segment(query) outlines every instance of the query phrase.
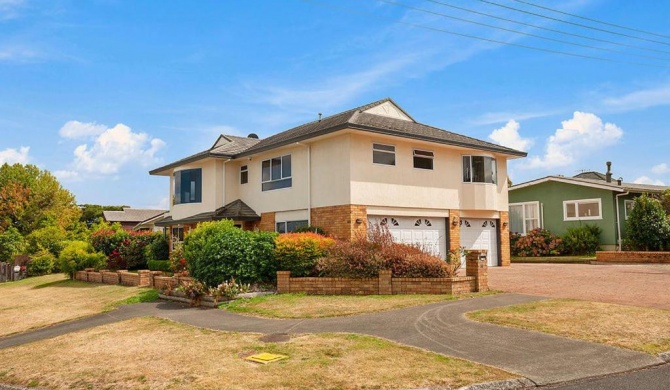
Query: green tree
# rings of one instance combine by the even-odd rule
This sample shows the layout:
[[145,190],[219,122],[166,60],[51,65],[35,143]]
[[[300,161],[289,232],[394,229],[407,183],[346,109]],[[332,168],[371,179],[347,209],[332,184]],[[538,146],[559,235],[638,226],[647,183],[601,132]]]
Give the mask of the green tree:
[[81,212],[75,201],[74,195],[62,187],[55,177],[46,170],[40,170],[37,166],[17,164],[11,165],[5,163],[0,168],[0,230],[4,231],[11,226],[16,228],[23,235],[27,235],[35,230],[51,226],[57,226],[64,229],[68,229],[79,220]]
[[668,249],[670,241],[670,224],[660,201],[644,194],[635,199],[635,204],[628,217],[627,226],[628,239],[633,249],[651,251]]
[[659,199],[666,215],[666,216],[670,216],[670,189],[666,189],[659,197]]
[[0,262],[12,262],[15,255],[20,254],[25,250],[25,241],[23,237],[16,228],[11,226],[0,235]]

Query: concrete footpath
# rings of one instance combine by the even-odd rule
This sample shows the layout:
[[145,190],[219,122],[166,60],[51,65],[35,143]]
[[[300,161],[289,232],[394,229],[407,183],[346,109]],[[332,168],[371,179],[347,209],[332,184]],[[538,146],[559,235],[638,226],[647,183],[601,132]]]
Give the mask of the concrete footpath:
[[543,385],[626,371],[663,363],[658,357],[618,348],[534,332],[469,321],[463,316],[466,312],[540,300],[545,298],[516,294],[501,294],[486,297],[438,303],[385,312],[355,316],[320,319],[292,320],[266,319],[234,314],[222,310],[193,308],[169,302],[159,302],[122,306],[118,310],[13,336],[0,339],[0,348],[6,348],[44,339],[83,329],[141,316],[154,316],[200,327],[228,331],[264,333],[306,333],[339,332],[366,334],[421,348],[446,355],[458,357],[501,368],[528,378],[539,385]]

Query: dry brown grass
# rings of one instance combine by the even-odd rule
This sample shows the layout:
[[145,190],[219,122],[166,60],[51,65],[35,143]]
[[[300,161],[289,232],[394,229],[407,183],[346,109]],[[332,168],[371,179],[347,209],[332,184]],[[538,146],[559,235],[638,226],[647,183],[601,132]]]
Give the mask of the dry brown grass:
[[670,310],[637,307],[603,303],[562,299],[552,300],[511,306],[503,308],[479,311],[467,314],[469,318],[479,321],[533,330],[620,347],[653,354],[670,350]]
[[322,296],[299,294],[283,294],[263,296],[250,299],[238,299],[231,302],[224,307],[230,311],[257,316],[273,318],[317,318],[356,315],[360,314],[398,309],[406,307],[422,305],[431,303],[489,295],[497,293],[497,290],[488,292],[458,295],[385,295],[355,296]]
[[[446,386],[457,387],[477,382],[506,379],[514,376],[501,370],[404,346],[368,336],[343,334],[297,335],[286,343],[261,343],[258,334],[211,331],[153,318],[140,318],[99,327],[19,347],[0,351],[0,382],[25,385],[29,383],[50,388],[97,389],[111,388],[120,389],[336,389],[414,388],[429,386]],[[259,365],[241,360],[240,355],[261,351],[289,355],[287,360],[266,365]]]
[[113,303],[139,294],[142,289],[135,287],[129,287],[95,284],[69,280],[62,274],[29,278],[16,282],[0,284],[0,336],[16,333],[102,312]]

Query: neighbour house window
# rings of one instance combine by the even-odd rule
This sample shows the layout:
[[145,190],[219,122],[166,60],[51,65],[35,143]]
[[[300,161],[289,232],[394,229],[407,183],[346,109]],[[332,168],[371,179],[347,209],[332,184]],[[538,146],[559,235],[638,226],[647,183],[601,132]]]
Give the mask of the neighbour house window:
[[625,215],[625,219],[628,219],[628,217],[634,206],[635,202],[634,200],[626,200],[624,201]]
[[541,228],[540,213],[540,207],[539,202],[526,202],[524,203],[513,203],[509,205],[510,215],[509,213],[510,221],[510,231],[524,235],[537,228]]
[[300,220],[296,221],[276,222],[276,232],[280,233],[284,233],[293,232],[302,227],[306,227],[310,223],[306,220]]
[[432,151],[414,150],[413,153],[413,160],[414,168],[424,169],[431,170],[433,169],[433,162],[434,154]]
[[172,227],[172,249],[174,250],[176,245],[183,242],[184,238],[184,231],[183,227]]
[[198,168],[199,169],[190,169],[174,172],[174,204],[191,203],[200,203],[202,200],[202,169]]
[[497,184],[497,167],[495,158],[483,156],[463,156],[463,182],[470,183],[486,183]]
[[262,191],[266,191],[290,187],[292,186],[291,161],[291,155],[284,155],[286,156],[277,157],[262,161]]
[[377,164],[388,165],[396,165],[395,154],[395,146],[373,143],[373,163]]
[[240,183],[243,184],[247,184],[248,182],[248,166],[246,165],[240,167]]
[[602,210],[601,199],[584,199],[582,200],[572,200],[563,202],[564,214],[564,221],[579,220],[591,220],[602,219]]

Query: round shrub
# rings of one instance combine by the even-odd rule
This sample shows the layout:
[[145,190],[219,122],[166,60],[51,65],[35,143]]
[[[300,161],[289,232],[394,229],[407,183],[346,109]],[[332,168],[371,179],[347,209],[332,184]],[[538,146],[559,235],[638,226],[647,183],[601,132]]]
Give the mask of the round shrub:
[[58,260],[60,271],[69,275],[70,279],[74,277],[75,272],[88,268],[100,269],[106,265],[106,259],[104,254],[95,251],[91,244],[83,241],[70,241],[61,252]]
[[210,287],[217,286],[226,280],[234,279],[244,283],[251,283],[273,281],[276,277],[277,264],[274,260],[274,240],[277,233],[244,231],[234,226],[232,221],[223,220],[221,221],[200,223],[197,228],[190,232],[183,243],[184,255],[189,273],[194,278]]
[[568,254],[575,255],[593,255],[599,248],[599,239],[602,229],[596,225],[587,225],[589,224],[575,228],[568,228],[566,234],[562,237],[564,251]]
[[529,232],[524,236],[517,236],[510,239],[511,245],[511,252],[512,256],[530,257],[549,256],[556,256],[562,254],[563,248],[562,240],[558,236],[554,235],[549,231],[545,229],[538,228]]
[[169,245],[167,237],[163,233],[157,232],[152,234],[150,243],[145,247],[145,257],[147,261],[154,260],[165,260],[169,258]]
[[147,260],[145,256],[145,249],[154,239],[151,232],[130,232],[126,238],[121,243],[118,249],[118,251],[125,264],[128,269],[140,269],[146,267]]
[[274,256],[279,270],[290,271],[292,275],[298,277],[315,275],[316,261],[327,253],[328,249],[334,245],[335,240],[316,233],[288,233],[277,236],[275,243],[275,249]]
[[44,250],[36,254],[28,264],[27,267],[28,276],[37,276],[46,275],[52,273],[54,267],[55,259],[54,255],[48,251]]
[[633,250],[637,250],[654,251],[668,249],[670,246],[670,225],[661,204],[658,200],[643,195],[635,199],[634,207],[629,214],[627,222],[627,227],[628,241]]

